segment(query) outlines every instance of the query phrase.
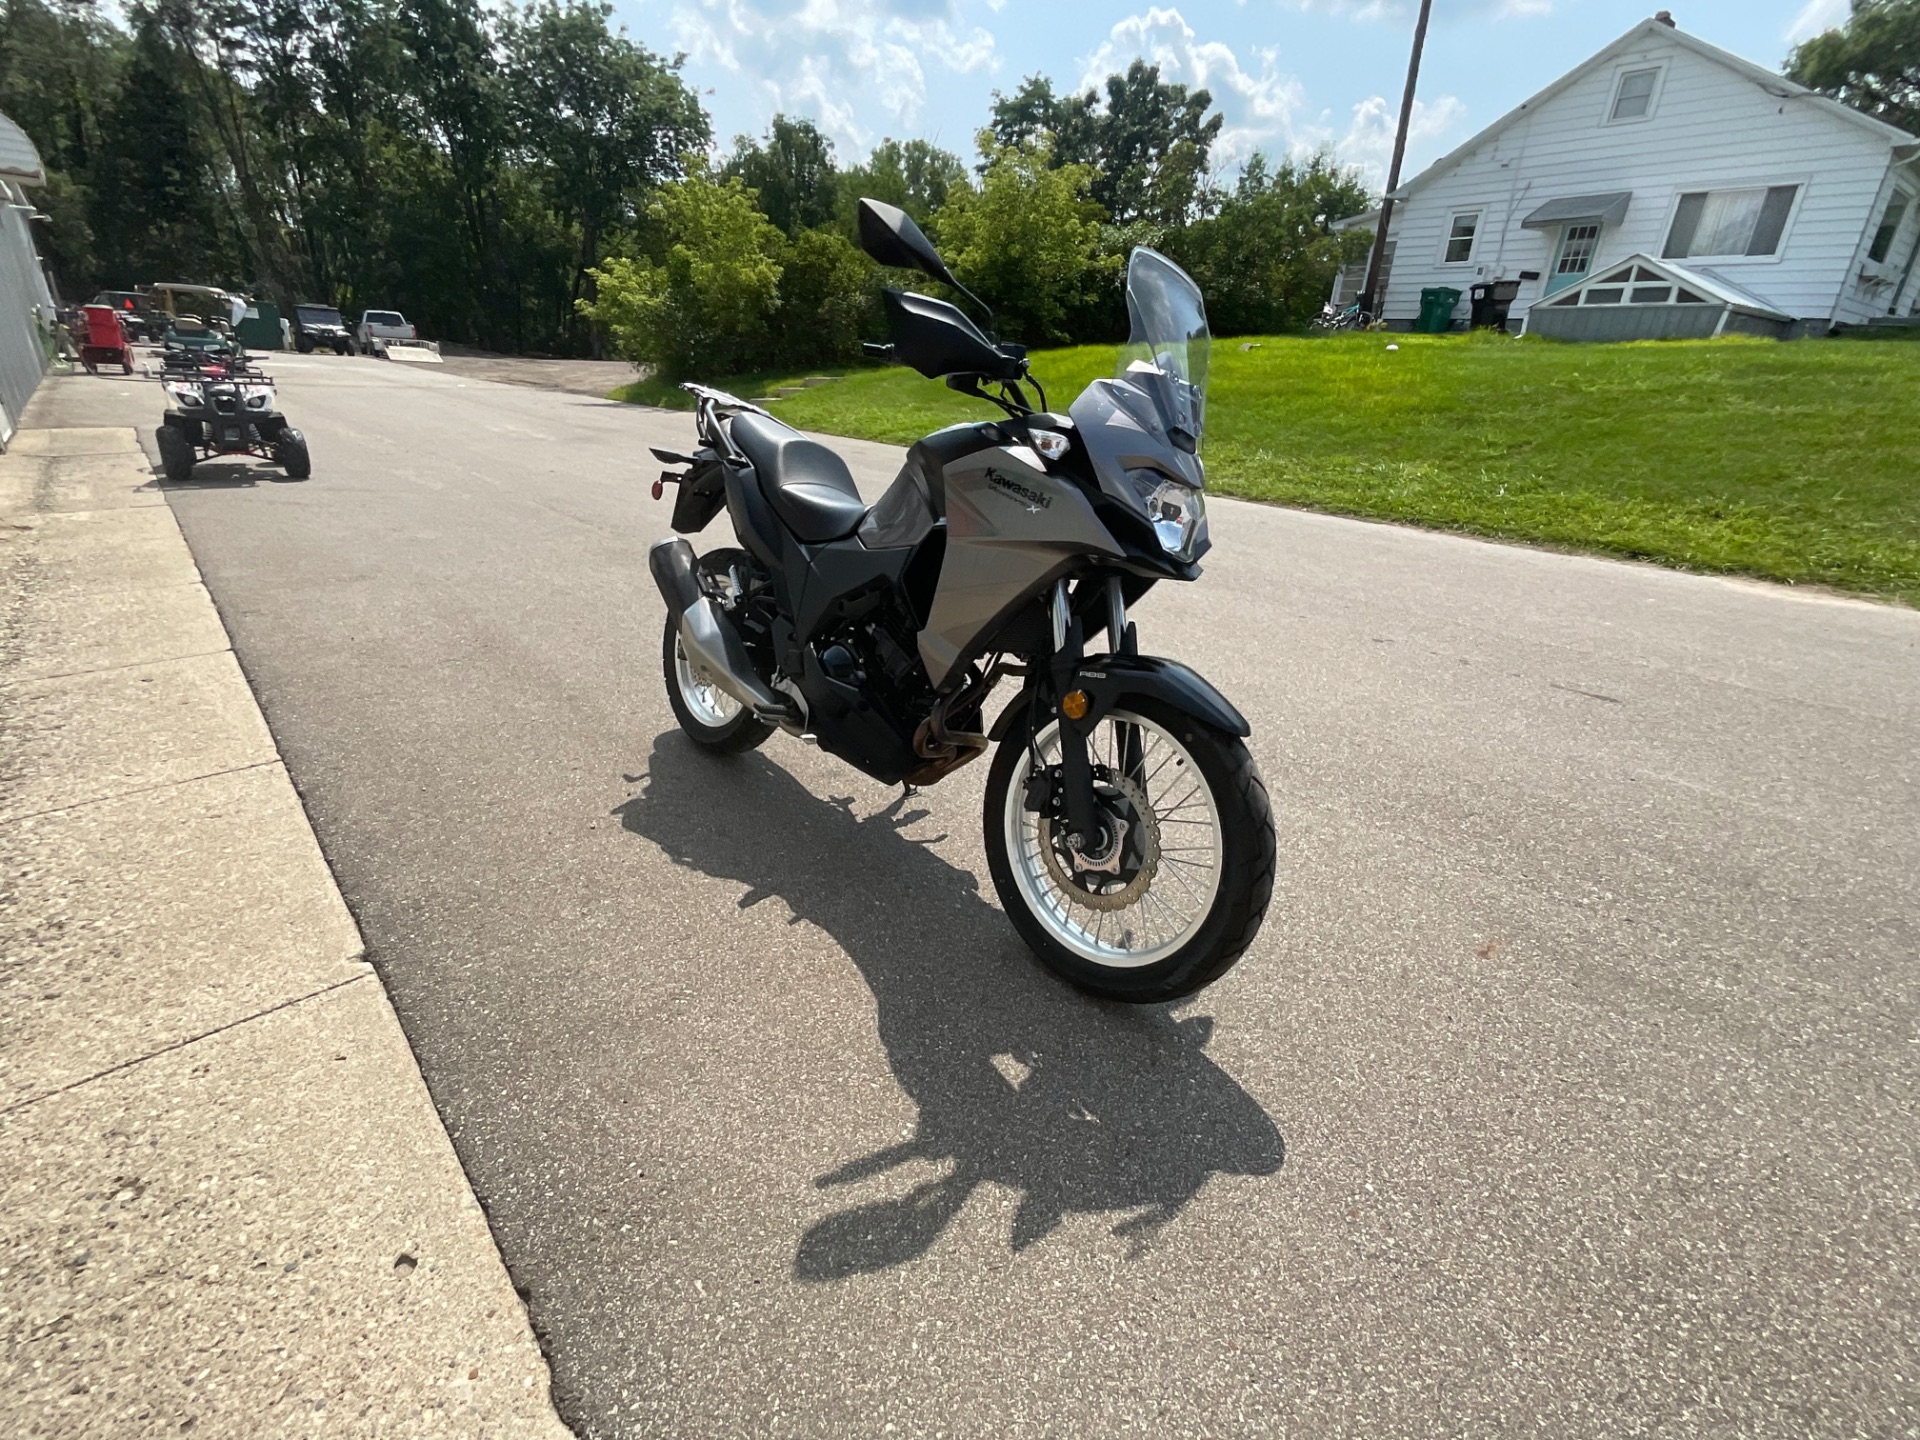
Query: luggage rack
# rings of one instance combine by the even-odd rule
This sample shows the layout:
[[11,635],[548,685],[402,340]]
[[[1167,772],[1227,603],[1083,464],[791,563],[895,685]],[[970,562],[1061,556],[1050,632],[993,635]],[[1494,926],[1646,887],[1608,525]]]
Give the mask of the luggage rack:
[[[161,378],[192,379],[200,381],[224,379],[240,383],[272,385],[274,379],[243,353],[236,356],[196,350],[170,348],[163,351],[161,359]],[[218,375],[209,374],[214,369],[220,370]]]

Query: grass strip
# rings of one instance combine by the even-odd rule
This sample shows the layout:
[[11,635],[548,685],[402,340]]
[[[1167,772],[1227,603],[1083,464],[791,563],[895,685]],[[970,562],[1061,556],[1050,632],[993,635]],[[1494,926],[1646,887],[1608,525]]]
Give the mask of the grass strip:
[[[1437,337],[1369,335],[1215,342],[1205,454],[1211,489],[1249,499],[1652,561],[1697,571],[1739,573],[1920,604],[1920,347],[1905,343],[1734,340],[1579,346],[1490,335]],[[767,406],[793,425],[822,432],[906,444],[937,428],[992,412],[904,369],[862,368]],[[1055,408],[1064,409],[1092,377],[1112,372],[1111,346],[1038,352],[1033,365]],[[760,395],[800,377],[760,375],[715,382],[742,395]],[[618,398],[683,405],[682,394],[643,380]]]

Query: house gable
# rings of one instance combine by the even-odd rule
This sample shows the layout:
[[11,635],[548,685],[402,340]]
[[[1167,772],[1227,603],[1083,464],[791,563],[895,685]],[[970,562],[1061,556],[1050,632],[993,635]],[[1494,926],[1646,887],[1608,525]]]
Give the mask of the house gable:
[[[1567,92],[1583,85],[1601,72],[1616,81],[1622,72],[1659,62],[1660,52],[1669,48],[1691,54],[1759,87],[1768,98],[1856,130],[1896,147],[1912,147],[1913,154],[1920,154],[1919,138],[1659,20],[1647,20],[1459,146],[1400,187],[1391,198],[1401,202],[1499,138],[1512,127],[1532,118]],[[1609,102],[1615,94],[1614,84],[1606,86]]]
[[1633,254],[1694,259],[1795,317],[1850,319],[1857,300],[1854,271],[1890,192],[1891,174],[1912,138],[1656,21],[1633,30],[1403,188],[1392,226],[1398,261],[1382,307],[1391,320],[1419,313],[1421,289],[1440,285],[1460,290],[1495,279],[1520,279],[1516,318],[1566,284]]

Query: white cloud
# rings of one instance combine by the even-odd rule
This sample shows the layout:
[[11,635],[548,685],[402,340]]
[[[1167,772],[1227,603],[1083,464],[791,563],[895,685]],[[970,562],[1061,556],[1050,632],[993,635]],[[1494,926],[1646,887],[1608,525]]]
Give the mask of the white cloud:
[[1848,18],[1850,11],[1849,0],[1808,0],[1784,36],[1787,42],[1797,44],[1825,31],[1843,25]]
[[1305,91],[1298,78],[1278,71],[1278,52],[1269,48],[1250,52],[1257,68],[1247,69],[1229,46],[1219,41],[1201,41],[1178,10],[1156,8],[1114,24],[1107,40],[1085,62],[1079,89],[1101,88],[1107,75],[1124,70],[1137,57],[1159,66],[1162,80],[1209,90],[1226,123],[1212,153],[1216,164],[1227,168],[1245,161],[1258,148],[1295,149],[1295,117],[1305,104]]
[[[1359,166],[1375,190],[1385,188],[1398,121],[1398,106],[1377,95],[1354,106],[1352,123],[1333,149],[1343,163]],[[1467,107],[1456,97],[1444,94],[1431,101],[1416,100],[1409,127],[1409,156],[1415,153],[1424,141],[1436,141],[1454,131],[1467,116]],[[1418,172],[1411,163],[1403,168],[1402,183]]]
[[[1084,63],[1080,88],[1099,87],[1109,73],[1123,71],[1135,57],[1159,65],[1162,80],[1208,89],[1225,121],[1212,156],[1218,170],[1233,171],[1257,150],[1297,156],[1327,147],[1341,162],[1358,165],[1376,188],[1385,183],[1398,111],[1378,96],[1355,107],[1352,121],[1342,135],[1330,112],[1311,112],[1304,83],[1281,69],[1278,50],[1261,48],[1250,51],[1245,62],[1225,42],[1201,40],[1178,10],[1155,8],[1114,25],[1107,40]],[[1454,96],[1442,96],[1416,104],[1409,145],[1447,135],[1466,116],[1466,107]]]
[[[1410,24],[1418,9],[1416,0],[1281,0],[1285,6],[1298,11],[1347,17],[1359,22],[1390,21]],[[1545,17],[1552,14],[1560,0],[1470,0],[1466,4],[1449,6],[1449,17],[1456,19],[1478,14],[1490,14],[1496,19]]]
[[843,159],[865,152],[880,137],[873,124],[876,105],[896,128],[914,128],[927,97],[927,64],[964,74],[994,67],[995,39],[985,28],[960,26],[952,0],[686,0],[674,9],[672,24],[677,45],[695,62],[720,66],[757,93],[768,113],[807,115],[848,152]]

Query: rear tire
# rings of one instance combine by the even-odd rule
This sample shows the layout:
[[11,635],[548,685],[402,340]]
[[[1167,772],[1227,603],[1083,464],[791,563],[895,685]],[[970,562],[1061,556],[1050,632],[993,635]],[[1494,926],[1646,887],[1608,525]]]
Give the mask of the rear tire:
[[163,424],[156,431],[156,443],[160,454],[163,474],[168,483],[181,484],[190,480],[197,457],[194,445],[178,427]]
[[[1131,844],[1150,833],[1155,868],[1136,859],[1131,876],[1118,874],[1097,888],[1117,887],[1093,898],[1112,908],[1077,904],[1048,876],[1040,818],[1023,804],[1033,733],[1025,716],[1007,735],[994,755],[985,792],[984,827],[989,870],[1006,915],[1043,965],[1073,985],[1102,998],[1128,1003],[1163,1003],[1191,995],[1220,978],[1238,961],[1257,935],[1271,897],[1275,872],[1275,839],[1268,793],[1245,743],[1159,701],[1127,700],[1124,711],[1146,748],[1137,790],[1156,818],[1151,826],[1120,796],[1133,819]],[[1111,719],[1098,726],[1089,748],[1098,766]],[[1044,716],[1038,740],[1044,761],[1054,726]],[[1144,889],[1121,901],[1143,873]]]
[[[670,613],[666,619],[663,638],[663,673],[670,706],[683,731],[701,748],[715,754],[741,754],[763,745],[776,728],[759,720],[752,711],[714,686],[703,684],[682,650],[677,622]],[[704,593],[717,596],[723,593],[729,568],[753,564],[746,552],[735,547],[712,551],[696,559],[696,571]]]
[[308,479],[311,472],[310,456],[302,431],[286,427],[274,444],[274,455],[276,463],[280,464],[291,479]]

